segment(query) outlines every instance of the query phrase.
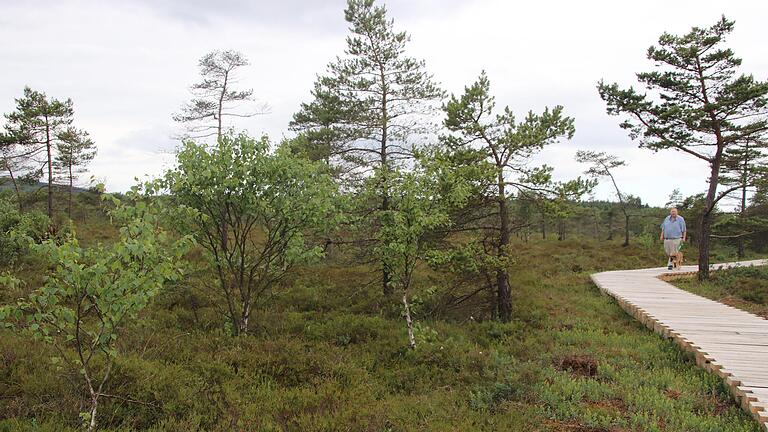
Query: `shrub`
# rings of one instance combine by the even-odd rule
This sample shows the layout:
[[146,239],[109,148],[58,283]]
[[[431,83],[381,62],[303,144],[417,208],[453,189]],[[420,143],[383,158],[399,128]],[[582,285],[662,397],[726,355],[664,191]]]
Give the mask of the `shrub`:
[[38,243],[49,235],[50,221],[47,216],[42,213],[35,211],[24,213],[20,213],[17,206],[9,200],[0,197],[0,266],[9,266],[15,263],[17,259],[28,251],[29,238]]

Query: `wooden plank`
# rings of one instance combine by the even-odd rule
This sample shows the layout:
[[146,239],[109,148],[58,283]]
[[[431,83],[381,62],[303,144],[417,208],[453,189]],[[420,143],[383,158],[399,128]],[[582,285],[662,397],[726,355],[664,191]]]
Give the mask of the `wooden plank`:
[[[613,297],[624,310],[647,327],[669,339],[685,350],[693,354],[697,365],[722,378],[739,404],[757,420],[764,429],[768,432],[768,321],[748,312],[679,289],[663,280],[693,274],[698,270],[695,266],[684,266],[679,271],[672,271],[662,268],[604,272],[591,275],[593,282],[605,294]],[[768,259],[712,265],[711,270],[733,267],[768,265]]]

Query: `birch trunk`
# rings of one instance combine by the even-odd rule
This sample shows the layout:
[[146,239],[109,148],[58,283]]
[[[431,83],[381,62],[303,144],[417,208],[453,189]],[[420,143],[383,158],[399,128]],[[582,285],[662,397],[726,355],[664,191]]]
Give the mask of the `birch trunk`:
[[402,300],[404,307],[405,313],[405,317],[407,325],[409,345],[409,348],[413,349],[416,347],[416,343],[413,328],[413,323],[410,311],[410,308],[407,296],[407,292],[403,294]]

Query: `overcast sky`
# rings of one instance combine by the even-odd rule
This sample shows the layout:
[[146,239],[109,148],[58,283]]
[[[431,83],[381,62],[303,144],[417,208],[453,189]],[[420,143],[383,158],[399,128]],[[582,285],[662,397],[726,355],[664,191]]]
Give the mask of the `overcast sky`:
[[[77,126],[90,132],[100,151],[89,169],[113,191],[126,190],[138,177],[159,175],[170,162],[178,127],[170,117],[189,96],[188,86],[197,80],[197,60],[213,49],[233,49],[243,52],[253,64],[241,73],[242,86],[252,87],[258,99],[271,105],[271,113],[236,125],[255,134],[267,133],[276,141],[288,134],[287,125],[300,103],[308,100],[315,77],[345,46],[347,26],[343,18],[344,0],[238,0],[212,1],[196,0],[50,1],[0,0],[0,112],[10,112],[26,84],[55,98],[73,98]],[[385,3],[398,28],[410,32],[409,55],[425,59],[429,70],[448,92],[459,93],[485,68],[499,106],[508,105],[519,114],[560,104],[576,121],[575,139],[548,148],[536,159],[554,166],[557,179],[573,178],[586,168],[572,160],[577,149],[605,150],[623,157],[629,165],[617,172],[617,180],[626,192],[638,195],[649,204],[662,205],[676,186],[686,195],[705,190],[706,165],[674,151],[655,153],[637,147],[618,126],[620,118],[608,116],[595,88],[600,79],[633,85],[635,72],[650,69],[644,52],[665,31],[682,34],[694,26],[710,26],[723,14],[737,23],[728,43],[743,60],[743,70],[762,80],[768,78],[768,57],[766,53],[768,2],[758,1],[647,0],[642,2],[593,1],[425,0],[392,0]],[[598,199],[611,196],[606,183],[595,191]]]

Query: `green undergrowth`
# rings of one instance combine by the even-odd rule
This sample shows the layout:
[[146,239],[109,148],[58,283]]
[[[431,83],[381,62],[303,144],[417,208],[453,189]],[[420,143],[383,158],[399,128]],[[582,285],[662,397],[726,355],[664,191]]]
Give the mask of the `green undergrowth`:
[[[299,270],[269,305],[260,308],[249,336],[230,338],[210,300],[212,296],[202,275],[168,289],[120,339],[121,354],[109,385],[109,394],[100,411],[104,430],[197,431],[631,431],[759,431],[755,422],[738,408],[719,379],[698,369],[689,356],[627,316],[612,300],[604,296],[590,283],[588,275],[594,271],[655,266],[664,258],[658,249],[585,240],[547,241],[515,244],[516,262],[510,269],[514,292],[515,320],[504,324],[482,319],[482,304],[467,302],[466,308],[441,308],[439,295],[428,294],[451,283],[446,277],[422,270],[418,280],[422,300],[416,307],[418,348],[406,349],[406,329],[395,299],[384,298],[376,284],[368,284],[368,269],[333,262]],[[0,431],[49,431],[78,430],[77,417],[87,396],[78,387],[76,372],[57,369],[50,364],[48,346],[2,329],[0,343]],[[34,282],[33,262],[21,271]],[[8,301],[19,293],[2,293],[2,301]]]

